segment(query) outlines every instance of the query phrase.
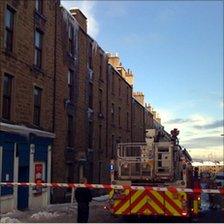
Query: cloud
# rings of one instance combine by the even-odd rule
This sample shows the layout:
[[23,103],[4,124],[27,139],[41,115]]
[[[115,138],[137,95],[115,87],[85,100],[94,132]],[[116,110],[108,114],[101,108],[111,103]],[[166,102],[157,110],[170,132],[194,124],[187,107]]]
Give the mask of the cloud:
[[210,146],[209,148],[200,148],[188,149],[188,151],[195,161],[196,160],[204,160],[213,161],[215,160],[220,161],[224,161],[223,147],[214,147]]
[[205,136],[207,137],[191,138],[187,140],[183,141],[183,143],[186,147],[190,149],[191,148],[207,148],[215,146],[217,147],[221,146],[223,142],[223,138],[220,136]]
[[99,32],[99,25],[96,19],[96,15],[95,17],[96,11],[95,12],[97,1],[89,1],[83,0],[85,1],[62,1],[62,3],[66,8],[68,10],[75,7],[80,9],[87,18],[87,30],[88,34],[94,38],[94,40],[97,36]]
[[212,129],[220,127],[223,127],[224,121],[222,120],[217,120],[209,124],[201,125],[195,125],[194,128],[199,129]]
[[[199,125],[193,125],[192,127],[196,129],[212,129],[216,128],[223,127],[224,121],[222,120],[216,120],[212,122],[207,124]],[[189,123],[193,123],[191,124],[197,123],[201,121],[201,119],[194,119],[190,118],[188,119],[176,118],[178,119],[172,119],[166,122],[166,124],[178,124]]]
[[173,118],[180,112],[173,110],[169,112],[169,117],[163,123],[165,128],[168,132],[174,128],[178,128],[180,130],[179,139],[182,146],[186,147],[193,159],[197,158],[200,159],[207,159],[210,152],[214,154],[215,159],[223,160],[223,137],[221,137],[221,133],[223,133],[223,120],[215,120],[213,117],[200,114],[193,114],[189,116],[181,118]]
[[166,122],[166,124],[177,124],[178,123],[179,124],[189,122],[193,120],[189,119],[186,119],[178,118],[176,119],[172,119]]

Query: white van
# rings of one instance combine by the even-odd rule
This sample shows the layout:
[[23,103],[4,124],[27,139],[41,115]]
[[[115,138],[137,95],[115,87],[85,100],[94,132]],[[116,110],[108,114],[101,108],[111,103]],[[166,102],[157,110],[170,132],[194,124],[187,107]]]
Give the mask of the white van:
[[219,172],[221,173],[217,173],[215,176],[215,182],[217,185],[217,187],[224,187],[224,172]]

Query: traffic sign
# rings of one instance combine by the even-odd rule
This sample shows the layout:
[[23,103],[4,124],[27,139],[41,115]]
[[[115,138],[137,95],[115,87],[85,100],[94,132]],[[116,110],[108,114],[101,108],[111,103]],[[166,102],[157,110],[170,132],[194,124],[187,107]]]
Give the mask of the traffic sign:
[[114,164],[110,164],[109,169],[110,171],[114,171]]

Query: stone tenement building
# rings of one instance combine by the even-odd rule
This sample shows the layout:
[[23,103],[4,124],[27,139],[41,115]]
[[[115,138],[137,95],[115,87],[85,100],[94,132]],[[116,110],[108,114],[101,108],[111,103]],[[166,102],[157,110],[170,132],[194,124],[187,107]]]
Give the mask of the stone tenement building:
[[[55,136],[54,126],[55,114],[55,91],[54,86],[56,74],[55,59],[56,61],[56,47],[55,36],[56,30],[55,13],[60,3],[54,0],[44,1],[29,1],[8,0],[4,1],[0,1],[0,182],[10,181],[19,182],[34,182],[38,180],[37,171],[39,169],[42,181],[51,181],[51,154],[53,150],[52,144]],[[36,195],[37,191],[31,189],[20,187],[1,187],[0,195],[2,212],[12,209],[24,209],[28,207],[33,207],[44,206],[49,200],[50,190],[43,191],[42,194]]]
[[[1,39],[0,64],[0,117],[1,121],[0,130],[0,180],[5,181],[36,181],[35,176],[37,168],[41,169],[42,181],[57,182],[78,182],[82,176],[86,176],[89,182],[98,183],[108,183],[110,175],[108,167],[111,159],[116,157],[116,144],[120,142],[141,142],[145,140],[145,131],[149,128],[153,128],[155,124],[159,126],[160,122],[152,112],[139,101],[137,96],[133,94],[133,75],[131,71],[124,68],[117,55],[107,54],[87,33],[87,19],[79,9],[73,9],[68,11],[61,6],[59,0],[50,0],[46,1],[40,0],[31,1],[19,0],[0,1],[0,35]],[[3,189],[1,195],[22,195],[18,203],[18,208],[25,208],[32,203],[33,192],[29,191],[18,194],[17,190],[9,189]],[[65,199],[66,192],[54,190],[53,195],[54,201],[61,201]],[[26,203],[21,202],[24,196]]]

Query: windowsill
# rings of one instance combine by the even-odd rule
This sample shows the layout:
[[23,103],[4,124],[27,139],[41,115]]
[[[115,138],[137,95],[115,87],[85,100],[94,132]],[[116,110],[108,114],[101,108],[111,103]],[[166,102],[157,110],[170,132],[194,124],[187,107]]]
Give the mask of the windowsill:
[[93,112],[93,108],[89,107],[88,108],[88,112],[89,110],[92,114]]
[[43,15],[43,14],[39,12],[35,9],[34,11],[36,15],[39,15],[37,16],[42,17],[40,18],[46,21],[47,19],[47,17]]
[[66,150],[74,150],[74,146],[68,146],[67,145]]
[[1,116],[0,121],[4,123],[13,124],[13,122],[9,119],[7,119],[2,117]]
[[75,55],[73,55],[69,52],[67,52],[67,55],[69,58],[70,59],[74,61],[75,61]]
[[14,52],[12,51],[10,51],[6,49],[4,49],[3,52],[6,56],[11,57],[15,59],[16,59],[16,56]]
[[41,126],[34,124],[32,124],[32,127],[39,130],[43,130],[41,127]]
[[35,72],[36,73],[42,73],[40,74],[44,75],[44,71],[40,68],[35,65],[34,64],[31,68],[31,70]]
[[74,102],[72,98],[72,100],[70,99],[65,99],[65,101],[64,101],[66,106],[74,106]]

